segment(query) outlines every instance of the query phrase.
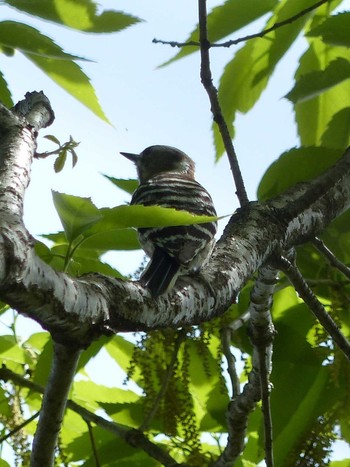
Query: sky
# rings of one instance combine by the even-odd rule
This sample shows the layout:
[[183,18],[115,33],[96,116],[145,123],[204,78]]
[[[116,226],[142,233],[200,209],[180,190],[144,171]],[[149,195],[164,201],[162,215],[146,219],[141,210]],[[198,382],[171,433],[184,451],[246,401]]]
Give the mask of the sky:
[[[46,134],[53,134],[62,141],[67,141],[70,135],[81,144],[77,149],[79,161],[74,170],[67,166],[60,175],[53,172],[53,160],[48,159],[33,162],[31,183],[25,198],[25,225],[34,236],[63,229],[53,206],[51,190],[88,197],[99,207],[120,205],[128,201],[127,195],[117,189],[100,174],[106,174],[119,178],[136,178],[135,170],[131,163],[119,155],[120,151],[139,152],[149,145],[162,144],[174,146],[186,152],[196,163],[197,180],[210,192],[219,215],[231,214],[238,206],[228,162],[224,157],[216,164],[212,141],[210,108],[208,98],[199,80],[199,55],[195,54],[164,68],[157,68],[175,54],[176,50],[168,46],[152,44],[152,39],[184,41],[197,22],[197,2],[186,0],[133,0],[100,0],[103,9],[114,8],[141,17],[144,21],[119,33],[96,35],[80,33],[23,15],[1,4],[1,18],[27,22],[52,38],[68,52],[88,58],[93,61],[81,63],[85,73],[89,76],[111,125],[102,121],[51,81],[27,59],[17,52],[13,58],[0,55],[0,67],[10,85],[14,101],[21,100],[27,91],[43,90],[50,100],[56,116],[54,125],[40,132],[38,151],[54,149],[41,137]],[[305,46],[304,40],[298,40],[278,66],[267,89],[254,109],[246,115],[239,115],[236,122],[235,146],[249,198],[254,201],[259,181],[268,167],[282,152],[298,145],[298,141],[291,104],[284,97],[293,86],[293,76]],[[124,273],[132,272],[137,268],[142,258],[140,253],[112,252],[107,258]],[[214,83],[217,84],[225,63],[237,52],[235,47],[231,49],[212,49],[211,60]],[[260,31],[264,22],[265,18],[250,27],[249,32]],[[222,2],[208,0],[208,10]],[[248,31],[244,29],[235,34],[234,38],[245,35]]]

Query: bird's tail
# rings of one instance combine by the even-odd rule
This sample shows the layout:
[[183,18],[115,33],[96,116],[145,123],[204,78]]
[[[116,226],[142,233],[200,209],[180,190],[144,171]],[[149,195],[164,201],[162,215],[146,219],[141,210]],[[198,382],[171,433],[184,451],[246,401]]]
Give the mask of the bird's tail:
[[140,278],[141,285],[148,288],[152,296],[155,298],[164,293],[173,286],[176,280],[180,265],[175,259],[170,256],[163,250],[159,248],[155,248],[152,258]]

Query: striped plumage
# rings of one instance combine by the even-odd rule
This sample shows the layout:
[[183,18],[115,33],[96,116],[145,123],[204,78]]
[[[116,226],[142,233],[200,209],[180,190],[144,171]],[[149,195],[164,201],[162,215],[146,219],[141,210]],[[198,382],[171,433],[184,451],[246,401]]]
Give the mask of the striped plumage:
[[[131,204],[156,205],[188,211],[196,215],[206,215],[217,216],[210,194],[194,179],[194,162],[183,152],[175,148],[167,146],[151,146],[138,155],[127,153],[121,153],[136,164],[140,182],[139,186],[132,196]],[[215,242],[214,238],[217,226],[215,222],[200,224],[159,228],[142,228],[138,229],[140,244],[151,260],[140,278],[141,284],[149,289],[152,295],[156,297],[164,293],[173,286],[178,276],[197,271],[204,265],[209,258]]]

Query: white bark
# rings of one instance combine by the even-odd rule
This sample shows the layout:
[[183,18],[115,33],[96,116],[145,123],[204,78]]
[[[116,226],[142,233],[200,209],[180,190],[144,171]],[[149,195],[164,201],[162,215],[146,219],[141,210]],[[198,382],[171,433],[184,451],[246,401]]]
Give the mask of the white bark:
[[[232,216],[205,272],[201,275],[179,280],[175,289],[166,296],[153,300],[147,291],[137,284],[95,274],[76,279],[54,270],[39,259],[34,252],[33,240],[22,221],[24,192],[29,182],[30,168],[35,148],[36,131],[53,119],[46,98],[36,96],[35,105],[31,106],[29,94],[23,106],[19,104],[13,112],[3,109],[0,113],[0,203],[0,299],[19,311],[38,321],[45,329],[49,330],[57,341],[85,345],[103,333],[178,326],[206,321],[223,313],[235,300],[237,294],[252,275],[268,258],[273,252],[288,249],[319,234],[329,222],[348,208],[350,201],[350,151],[348,150],[340,161],[324,175],[312,182],[297,186],[266,204],[253,203],[247,208]],[[27,115],[31,123],[24,121],[22,115]]]

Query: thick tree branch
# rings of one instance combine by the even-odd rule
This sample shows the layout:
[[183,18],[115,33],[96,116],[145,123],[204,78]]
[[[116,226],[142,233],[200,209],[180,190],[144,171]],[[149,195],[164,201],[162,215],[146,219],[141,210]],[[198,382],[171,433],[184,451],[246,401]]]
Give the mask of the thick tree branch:
[[264,266],[259,269],[259,274],[251,294],[249,310],[250,314],[250,338],[254,346],[253,351],[253,367],[257,367],[260,375],[260,385],[262,405],[262,409],[264,418],[265,444],[265,458],[267,467],[273,467],[274,463],[273,455],[272,430],[272,423],[270,405],[270,395],[271,385],[269,380],[272,369],[272,362],[273,342],[275,331],[271,316],[271,309],[273,297],[277,280],[277,270],[269,266]]
[[56,271],[39,259],[34,251],[32,238],[23,225],[22,217],[24,188],[28,185],[31,159],[35,148],[35,135],[8,110],[0,113],[2,137],[0,141],[0,176],[3,183],[0,192],[0,299],[39,322],[45,329],[49,330],[57,341],[85,346],[94,338],[109,332],[144,330],[197,324],[222,314],[234,301],[237,294],[252,275],[276,251],[285,250],[311,239],[323,231],[330,221],[346,210],[350,204],[350,149],[346,152],[336,165],[315,180],[295,187],[265,204],[253,203],[236,213],[230,220],[206,270],[200,275],[181,278],[172,292],[155,300],[136,282],[128,282],[96,274],[87,275],[77,279]]
[[53,363],[43,399],[39,420],[33,443],[31,457],[31,467],[53,466],[55,457],[54,455],[65,410],[69,391],[73,379],[80,354],[80,350],[69,348],[60,344],[54,343],[54,352]]
[[215,465],[217,467],[232,466],[243,449],[249,415],[258,401],[262,398],[264,416],[265,438],[266,466],[273,467],[272,426],[269,401],[270,385],[269,378],[272,367],[272,344],[275,332],[271,317],[270,310],[272,303],[272,298],[277,278],[276,269],[265,266],[259,269],[259,274],[251,294],[249,309],[250,319],[250,338],[253,345],[252,370],[241,394],[235,396],[229,406],[228,413],[228,429],[229,435],[227,445]]

